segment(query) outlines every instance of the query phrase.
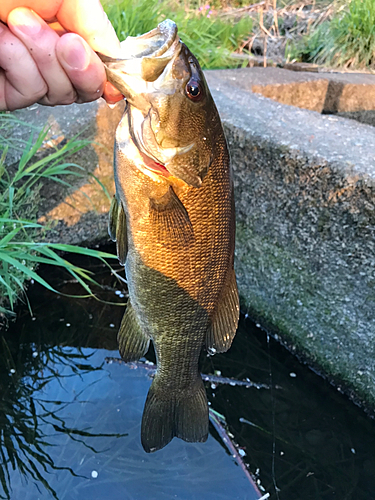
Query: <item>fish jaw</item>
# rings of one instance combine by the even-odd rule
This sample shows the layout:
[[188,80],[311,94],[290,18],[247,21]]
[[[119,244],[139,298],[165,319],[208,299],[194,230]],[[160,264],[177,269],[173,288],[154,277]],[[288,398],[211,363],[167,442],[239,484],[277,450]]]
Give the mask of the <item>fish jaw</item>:
[[[201,171],[206,172],[211,160],[209,152],[210,145],[198,144],[194,133],[183,123],[180,131],[178,126],[185,112],[184,103],[187,99],[184,88],[192,75],[187,53],[188,49],[181,42],[177,34],[177,27],[172,21],[166,20],[148,34],[133,38],[129,37],[122,44],[122,58],[114,59],[100,55],[106,67],[108,80],[124,95],[127,101],[131,118],[131,133],[142,154],[148,157],[145,165],[151,165],[152,171],[159,171],[161,166],[162,175],[169,175],[192,187],[200,187],[203,177]],[[171,130],[170,123],[175,124],[175,129]]]
[[[167,169],[158,161],[142,151],[138,144],[131,133],[129,124],[130,120],[129,111],[128,109],[123,116],[119,125],[116,131],[116,145],[117,149],[121,150],[136,169],[157,183],[165,182],[167,178],[171,176]],[[119,174],[119,166],[117,161],[115,159],[115,178],[117,178]],[[116,182],[117,188],[122,193],[121,183]]]
[[[156,138],[154,129],[152,123],[151,113],[144,117],[143,112],[135,107],[131,107],[129,111],[131,123],[131,134],[135,143],[139,149],[144,158],[146,167],[154,171],[159,172],[166,177],[173,176],[173,171],[170,170],[169,165],[178,156],[188,154],[195,146],[194,142],[183,146],[167,147],[161,147]],[[182,179],[180,175],[180,179],[187,184],[194,184],[194,180],[186,176]]]
[[174,58],[178,56],[181,43],[177,33],[177,25],[172,21],[168,19],[160,23],[156,28],[145,34],[137,37],[127,37],[121,44],[120,52],[117,57],[113,58],[100,53],[97,54],[105,65],[108,80],[121,92],[130,103],[139,107],[143,104],[139,102],[139,96],[144,93],[146,94],[152,91],[152,85],[148,85],[155,81],[163,72],[168,63]]

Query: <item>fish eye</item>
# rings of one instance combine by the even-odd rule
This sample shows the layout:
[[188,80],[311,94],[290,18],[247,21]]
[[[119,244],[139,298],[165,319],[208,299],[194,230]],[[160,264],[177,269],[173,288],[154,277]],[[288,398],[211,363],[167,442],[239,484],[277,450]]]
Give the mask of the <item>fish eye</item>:
[[189,97],[192,101],[197,102],[201,100],[203,96],[202,87],[200,83],[193,79],[191,79],[187,84],[185,89],[187,97]]

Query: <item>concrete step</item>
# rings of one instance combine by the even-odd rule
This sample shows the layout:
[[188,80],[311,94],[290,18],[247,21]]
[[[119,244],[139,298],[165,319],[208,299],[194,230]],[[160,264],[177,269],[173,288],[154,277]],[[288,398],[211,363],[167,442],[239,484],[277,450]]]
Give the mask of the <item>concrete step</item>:
[[251,83],[246,78],[250,71],[207,71],[207,78],[222,118],[230,147],[235,181],[237,228],[236,270],[243,304],[253,318],[270,331],[275,332],[293,350],[358,400],[368,402],[375,409],[375,128],[342,118],[284,105],[250,92]]
[[336,73],[332,72],[316,73],[305,71],[292,71],[285,69],[273,67],[263,68],[259,67],[225,70],[225,76],[220,70],[210,72],[214,75],[216,74],[236,87],[245,90],[257,93],[281,103],[327,114],[344,114],[375,110],[375,75],[363,73]]

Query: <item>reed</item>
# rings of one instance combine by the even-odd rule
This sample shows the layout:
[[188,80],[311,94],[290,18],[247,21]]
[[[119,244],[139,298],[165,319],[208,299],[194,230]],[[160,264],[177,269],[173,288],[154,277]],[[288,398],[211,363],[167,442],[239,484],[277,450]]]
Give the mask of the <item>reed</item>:
[[[49,243],[47,239],[48,228],[37,223],[37,216],[39,192],[45,181],[55,182],[68,187],[70,178],[83,175],[83,169],[71,160],[73,155],[88,145],[89,141],[74,138],[58,148],[54,148],[47,156],[38,154],[48,133],[47,127],[41,131],[34,140],[35,130],[31,131],[29,140],[21,143],[12,141],[5,132],[18,119],[13,115],[0,113],[0,313],[1,317],[14,315],[14,305],[20,296],[27,300],[25,292],[25,282],[32,279],[53,291],[57,291],[36,273],[36,267],[42,263],[65,268],[84,288],[84,296],[92,295],[91,285],[95,283],[90,272],[74,265],[61,256],[60,252],[78,253],[97,258],[105,261],[116,256],[95,250],[69,245]],[[9,166],[6,161],[9,149],[22,149],[22,156],[16,165]]]
[[335,11],[331,19],[311,29],[309,34],[288,51],[290,58],[296,58],[306,62],[329,65],[333,67],[340,67],[358,69],[375,69],[375,2],[371,0],[350,0],[350,2],[336,2]]

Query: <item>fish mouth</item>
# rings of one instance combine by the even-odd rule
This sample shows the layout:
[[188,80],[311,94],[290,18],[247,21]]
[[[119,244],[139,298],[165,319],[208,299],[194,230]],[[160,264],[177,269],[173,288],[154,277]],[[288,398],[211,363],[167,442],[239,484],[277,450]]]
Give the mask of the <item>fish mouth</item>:
[[[142,35],[135,37],[130,36],[120,43],[121,48],[118,57],[113,58],[100,53],[98,55],[104,64],[106,68],[108,80],[116,86],[121,91],[118,85],[118,78],[120,74],[136,76],[147,82],[151,82],[157,79],[163,71],[170,60],[179,52],[181,43],[177,33],[178,33],[177,25],[172,21],[168,19],[161,23],[154,29]],[[128,97],[125,90],[124,96]]]
[[154,111],[149,96],[160,90],[159,86],[162,85],[162,92],[166,94],[172,94],[176,91],[173,80],[168,85],[168,75],[174,60],[180,55],[182,44],[179,38],[177,26],[173,21],[166,19],[154,29],[142,35],[135,37],[127,37],[121,44],[120,54],[114,58],[98,53],[106,69],[108,81],[114,85],[125,97],[129,104],[128,110],[130,122],[130,133],[143,158],[146,169],[165,177],[173,176],[171,163],[176,156],[183,155],[195,147],[195,142],[184,146],[164,147],[157,140],[152,117],[158,116],[158,111]]

